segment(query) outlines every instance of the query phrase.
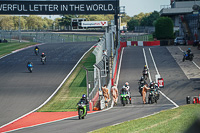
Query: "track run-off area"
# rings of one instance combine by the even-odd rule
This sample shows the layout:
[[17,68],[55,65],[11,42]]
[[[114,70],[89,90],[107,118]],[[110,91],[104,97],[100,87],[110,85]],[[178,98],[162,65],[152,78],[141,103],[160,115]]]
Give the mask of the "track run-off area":
[[[178,47],[171,47],[169,48],[164,46],[160,47],[132,47],[123,47],[119,68],[119,76],[117,82],[119,91],[126,81],[129,81],[132,98],[132,103],[123,107],[118,99],[117,106],[92,114],[88,114],[84,120],[80,120],[76,117],[69,118],[54,122],[20,129],[12,132],[21,133],[26,133],[28,132],[33,133],[40,132],[44,133],[79,132],[88,132],[107,126],[112,125],[126,121],[144,117],[150,115],[157,113],[162,110],[171,109],[186,104],[186,96],[195,96],[199,94],[200,90],[199,86],[200,84],[198,75],[197,74],[195,80],[188,78],[189,73],[185,73],[181,65],[177,62],[179,58],[175,59],[172,51],[176,51],[177,55],[182,55]],[[57,44],[46,44],[39,47],[45,49],[45,53],[47,53],[47,64],[44,66],[40,65],[39,58],[36,58],[32,49],[27,49],[11,55],[0,60],[1,70],[0,81],[1,87],[0,92],[0,101],[1,99],[0,108],[0,124],[3,125],[15,119],[36,108],[46,100],[55,90],[73,67],[84,52],[87,51],[92,44],[85,43],[84,45],[78,44],[69,44],[65,46]],[[155,75],[159,73],[164,80],[165,87],[161,89],[161,94],[157,104],[143,104],[142,99],[138,90],[138,81],[141,77],[143,68],[145,64],[147,64],[150,72],[150,77],[147,82],[155,81]],[[30,59],[35,63],[33,73],[31,74],[27,72],[25,62]],[[189,66],[196,70],[196,74],[200,72],[195,65],[190,65],[190,61],[184,61],[186,67],[189,62]]]

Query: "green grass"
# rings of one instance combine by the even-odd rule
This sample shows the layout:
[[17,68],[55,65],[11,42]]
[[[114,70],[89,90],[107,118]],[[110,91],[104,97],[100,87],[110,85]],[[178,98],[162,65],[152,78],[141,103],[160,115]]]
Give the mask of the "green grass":
[[91,68],[92,68],[95,63],[96,59],[95,60],[95,55],[91,54],[94,49],[91,50],[91,51],[87,53],[79,64],[74,71],[67,80],[54,97],[46,104],[41,108],[37,111],[40,112],[60,112],[73,111],[77,111],[76,106],[82,95],[83,94],[87,94],[86,75],[86,71],[81,67],[84,66],[88,69]]
[[199,104],[195,105],[193,104],[189,104],[191,105],[185,105],[175,109],[166,110],[152,116],[151,116],[144,118],[128,121],[114,126],[110,126],[93,131],[93,133],[122,133],[120,132],[130,133],[134,132],[141,133],[172,133],[183,132],[189,128],[198,117],[200,114],[200,106]]
[[1,57],[12,52],[12,51],[23,48],[29,46],[37,44],[34,42],[9,42],[7,43],[0,43],[0,57]]

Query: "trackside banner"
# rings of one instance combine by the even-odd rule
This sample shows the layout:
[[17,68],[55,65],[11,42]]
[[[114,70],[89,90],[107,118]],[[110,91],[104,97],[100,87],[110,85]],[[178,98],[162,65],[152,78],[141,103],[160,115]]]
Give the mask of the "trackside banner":
[[16,15],[27,15],[31,14],[44,15],[48,15],[73,14],[115,14],[116,8],[117,7],[119,7],[119,0],[97,0],[99,1],[93,0],[78,0],[80,1],[74,0],[68,0],[62,1],[64,0],[56,1],[57,0],[51,1],[26,1],[28,0],[21,1],[17,1],[13,0],[13,1],[8,0],[4,1],[5,0],[0,0],[0,14],[4,14],[11,15],[9,14]]
[[101,27],[108,26],[108,22],[106,21],[82,21],[81,24],[82,27]]

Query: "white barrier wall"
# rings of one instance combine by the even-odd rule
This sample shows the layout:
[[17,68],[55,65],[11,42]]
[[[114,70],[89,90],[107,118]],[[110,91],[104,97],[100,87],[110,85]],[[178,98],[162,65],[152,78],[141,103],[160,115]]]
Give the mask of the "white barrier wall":
[[138,46],[143,46],[143,41],[138,41]]
[[127,41],[127,46],[131,46],[131,41]]

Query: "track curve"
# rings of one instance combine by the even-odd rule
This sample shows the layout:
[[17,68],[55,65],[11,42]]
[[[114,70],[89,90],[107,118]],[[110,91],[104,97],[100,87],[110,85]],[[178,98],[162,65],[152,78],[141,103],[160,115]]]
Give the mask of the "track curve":
[[[87,42],[83,43],[82,43],[50,44],[46,44],[39,46],[40,50],[40,53],[43,52],[47,55],[47,61],[45,65],[42,65],[40,61],[40,57],[35,55],[33,51],[34,48],[30,48],[10,55],[0,60],[0,121],[1,126],[29,112],[33,110],[43,103],[55,90],[66,76],[71,70],[81,57],[91,46],[95,44],[95,42]],[[26,67],[26,63],[31,60],[34,64],[33,73],[29,73]]]

